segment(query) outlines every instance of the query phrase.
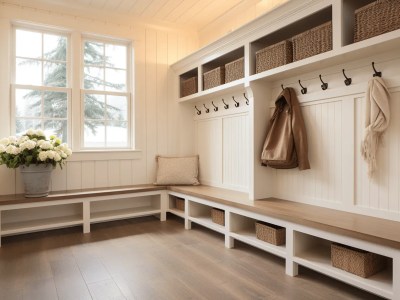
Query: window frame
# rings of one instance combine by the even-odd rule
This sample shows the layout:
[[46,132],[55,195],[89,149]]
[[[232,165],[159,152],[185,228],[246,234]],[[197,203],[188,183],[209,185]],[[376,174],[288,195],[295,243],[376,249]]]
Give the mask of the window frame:
[[[11,58],[12,65],[10,74],[11,90],[11,132],[16,135],[16,121],[21,118],[16,116],[16,89],[29,89],[42,91],[63,92],[67,94],[67,114],[66,118],[67,124],[67,138],[66,142],[71,145],[72,141],[72,99],[71,76],[72,71],[71,68],[71,36],[68,31],[60,29],[52,29],[47,27],[28,24],[12,24],[11,28],[12,32],[11,37],[12,41],[11,52],[12,60]],[[48,86],[42,85],[38,85],[22,84],[16,83],[16,78],[17,70],[16,63],[17,59],[16,34],[17,30],[22,30],[32,32],[36,32],[42,34],[42,56],[43,54],[43,35],[48,34],[62,36],[67,39],[66,58],[65,65],[66,63],[66,87],[60,87]],[[57,118],[47,118],[43,116],[42,111],[40,117],[27,117],[21,119],[31,119],[40,120],[42,124],[41,128],[43,131],[43,122],[47,120],[57,120]],[[42,81],[43,79],[44,66],[43,62],[50,61],[42,57],[39,59],[32,58],[41,62],[42,63],[41,70]],[[41,110],[43,110],[43,103],[41,103]]]
[[[134,150],[133,134],[133,130],[132,126],[134,118],[133,115],[132,78],[133,69],[132,62],[133,59],[132,54],[132,41],[107,37],[102,37],[86,34],[81,34],[80,59],[80,109],[81,113],[80,120],[80,151],[119,151]],[[85,95],[90,94],[124,96],[127,98],[127,143],[126,147],[85,147],[84,140],[84,122],[85,120],[84,115]],[[84,70],[85,66],[84,57],[84,48],[85,42],[97,42],[107,44],[117,45],[126,47],[126,91],[121,91],[93,90],[84,88]],[[107,134],[105,131],[105,145],[107,145]],[[120,68],[110,68],[112,69],[123,70]]]

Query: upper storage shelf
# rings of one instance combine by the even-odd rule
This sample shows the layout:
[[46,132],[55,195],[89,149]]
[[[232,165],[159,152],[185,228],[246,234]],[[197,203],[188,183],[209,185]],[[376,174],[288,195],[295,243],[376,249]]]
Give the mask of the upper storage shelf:
[[[400,1],[378,1],[382,3],[391,3],[392,8],[384,10],[397,17],[391,17],[387,20],[382,21],[382,13],[374,0],[362,0],[358,1],[350,0],[311,0],[305,1],[293,0],[262,16],[215,42],[201,49],[171,66],[181,78],[188,72],[196,72],[201,75],[198,79],[198,91],[189,96],[179,95],[179,102],[193,102],[233,92],[248,86],[253,81],[264,81],[271,82],[313,71],[317,68],[324,68],[346,63],[357,58],[371,56],[400,47],[400,19],[396,13],[400,11]],[[233,61],[243,57],[243,78],[227,83],[221,80],[219,85],[206,90],[203,78],[206,73],[217,68],[224,67],[226,63]],[[360,18],[371,18],[380,24],[385,24],[380,32],[379,26],[374,26],[372,34],[369,28],[362,28],[362,38],[355,37],[356,13],[359,26],[366,26]],[[266,65],[257,68],[257,59]],[[260,59],[255,57],[259,55],[265,55]],[[299,55],[298,51],[306,52]],[[366,4],[374,8],[369,7],[365,8]],[[291,59],[286,58],[291,55]]]

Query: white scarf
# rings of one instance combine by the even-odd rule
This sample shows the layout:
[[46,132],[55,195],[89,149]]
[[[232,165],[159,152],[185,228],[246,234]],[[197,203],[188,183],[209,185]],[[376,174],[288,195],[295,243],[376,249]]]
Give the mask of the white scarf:
[[370,178],[377,168],[376,157],[378,147],[381,142],[381,138],[384,132],[388,127],[390,119],[390,109],[389,104],[390,94],[382,78],[378,77],[373,77],[368,83],[368,88],[366,94],[366,106],[365,129],[365,134],[364,139],[361,144],[361,154],[368,164],[368,174]]

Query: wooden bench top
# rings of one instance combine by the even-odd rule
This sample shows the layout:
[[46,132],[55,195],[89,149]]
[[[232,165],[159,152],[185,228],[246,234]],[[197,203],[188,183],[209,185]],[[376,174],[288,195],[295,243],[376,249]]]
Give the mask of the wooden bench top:
[[367,241],[400,249],[400,222],[393,221],[352,213],[284,200],[274,198],[270,198],[253,201],[248,200],[248,194],[206,186],[169,186],[169,190],[231,206],[243,209],[264,215],[326,231]]
[[0,196],[0,206],[3,205],[38,202],[59,200],[79,198],[90,197],[103,196],[120,194],[135,193],[153,191],[166,190],[166,186],[144,185],[134,185],[130,186],[125,186],[117,187],[103,188],[83,189],[66,191],[56,192],[51,192],[47,197],[29,198],[25,198],[23,194],[12,195],[8,195]]

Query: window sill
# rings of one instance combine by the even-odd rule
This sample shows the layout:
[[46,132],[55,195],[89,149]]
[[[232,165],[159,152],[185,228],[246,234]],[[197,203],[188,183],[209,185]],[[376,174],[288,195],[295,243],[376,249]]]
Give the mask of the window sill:
[[93,161],[114,160],[125,160],[142,159],[142,150],[82,150],[80,151],[74,151],[67,161],[71,162],[78,161]]

